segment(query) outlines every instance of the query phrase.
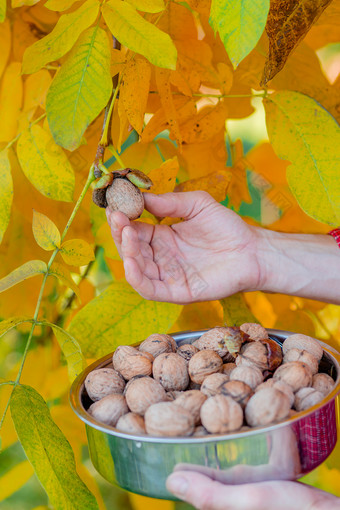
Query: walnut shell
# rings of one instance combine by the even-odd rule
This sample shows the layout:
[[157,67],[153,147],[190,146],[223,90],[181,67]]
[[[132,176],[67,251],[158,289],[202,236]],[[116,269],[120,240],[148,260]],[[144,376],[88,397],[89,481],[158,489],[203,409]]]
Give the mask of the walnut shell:
[[145,414],[145,425],[147,433],[154,436],[167,436],[171,437],[178,436],[187,436],[192,434],[194,430],[194,419],[189,410],[177,405],[173,402],[162,402],[160,403],[154,404],[148,408]]
[[183,344],[177,348],[177,354],[184,358],[187,363],[189,362],[193,355],[199,351],[199,349],[192,344]]
[[153,364],[153,376],[155,380],[159,381],[166,390],[169,391],[177,390],[178,391],[186,389],[189,383],[189,376],[186,362],[182,357],[175,353],[163,353],[156,358]]
[[222,367],[221,373],[228,376],[229,379],[230,377],[230,375],[233,369],[236,368],[236,363],[230,362],[228,363],[224,363]]
[[207,376],[220,371],[222,367],[223,363],[222,358],[213,350],[202,350],[197,353],[190,359],[188,367],[190,377],[193,382],[201,385],[203,381]]
[[311,370],[313,375],[318,372],[318,360],[309,352],[305,350],[301,350],[296,348],[291,348],[285,354],[283,359],[283,363],[294,361],[299,361],[309,366]]
[[267,332],[265,328],[259,324],[255,323],[245,323],[240,326],[240,330],[249,335],[250,339],[256,341],[269,338]]
[[284,381],[271,378],[257,386],[255,390],[255,392],[261,391],[263,389],[273,387],[278,390],[283,392],[289,399],[290,404],[291,408],[293,406],[295,397],[293,392],[291,386],[284,382]]
[[224,343],[224,338],[228,333],[228,328],[222,327],[215,327],[206,332],[202,334],[200,338],[194,342],[194,346],[198,348],[199,350],[203,350],[207,349],[216,351],[219,356],[222,357],[229,353]]
[[89,397],[94,401],[97,401],[106,396],[112,393],[116,393],[120,394],[124,392],[125,382],[123,378],[116,370],[109,368],[102,368],[100,369],[94,370],[88,374],[85,380],[85,387]]
[[257,386],[263,382],[263,375],[261,371],[256,367],[241,366],[237,366],[232,372],[230,376],[230,380],[237,380],[242,381],[252,388],[254,390]]
[[146,434],[145,426],[143,417],[133,412],[130,412],[120,417],[116,425],[117,429],[123,432],[134,434]]
[[318,373],[313,376],[312,383],[312,387],[326,396],[327,395],[333,390],[335,384],[333,379],[328,374],[322,373]]
[[243,412],[241,406],[230,397],[219,394],[212,397],[208,398],[201,408],[201,422],[208,432],[214,433],[214,434],[231,432],[238,430],[243,425]]
[[276,422],[288,417],[290,409],[290,405],[289,398],[282,392],[273,387],[271,388],[266,388],[254,394],[247,403],[245,410],[246,423],[252,427],[263,426]]
[[209,435],[209,432],[201,425],[196,427],[195,427],[194,431],[193,436],[197,437]]
[[268,369],[267,352],[266,346],[259,341],[244,344],[239,355],[237,356],[236,361],[236,366],[245,366],[256,367],[262,371]]
[[144,415],[148,407],[153,404],[167,400],[167,395],[162,385],[157,381],[149,377],[140,377],[142,378],[137,378],[129,382],[125,396],[128,407],[133,412],[140,415]]
[[135,347],[122,345],[117,348],[113,354],[112,360],[114,369],[121,373],[121,374],[126,380],[130,380],[137,375],[151,375],[152,371],[152,363],[153,357],[149,353],[145,353],[139,352]]
[[220,388],[220,393],[223,395],[228,396],[232,398],[244,409],[247,403],[251,397],[254,393],[251,387],[242,381],[234,380],[222,384]]
[[202,393],[209,397],[217,394],[221,392],[219,389],[223,383],[227,382],[230,378],[226,375],[221,373],[215,373],[206,377],[203,382],[200,389]]
[[199,390],[192,390],[184,392],[179,396],[175,399],[174,404],[183,407],[190,412],[194,419],[195,426],[200,423],[200,410],[207,397]]
[[124,396],[120,394],[111,394],[104,397],[90,406],[88,410],[89,414],[93,416],[97,420],[103,423],[114,427],[120,417],[129,412],[129,410]]
[[297,411],[302,411],[307,409],[315,405],[324,399],[324,394],[311,387],[302,388],[296,392],[294,406]]
[[294,393],[303,387],[311,386],[312,382],[312,374],[311,370],[308,365],[298,361],[293,361],[284,364],[279,367],[274,373],[273,378],[276,380],[281,380],[290,385]]
[[167,401],[173,401],[185,392],[183,391],[179,391],[176,390],[167,392],[166,391]]
[[139,352],[147,352],[151,354],[155,358],[160,354],[167,352],[174,352],[176,349],[176,343],[173,338],[169,335],[163,334],[152,334],[139,345]]
[[140,190],[126,178],[115,178],[110,186],[107,187],[105,196],[109,209],[113,211],[120,211],[126,215],[131,220],[139,218],[144,210],[144,197]]
[[294,348],[307,351],[315,357],[319,362],[323,355],[323,351],[322,347],[317,340],[313,338],[306,335],[300,334],[295,334],[288,337],[283,343],[282,350],[285,355],[289,349]]

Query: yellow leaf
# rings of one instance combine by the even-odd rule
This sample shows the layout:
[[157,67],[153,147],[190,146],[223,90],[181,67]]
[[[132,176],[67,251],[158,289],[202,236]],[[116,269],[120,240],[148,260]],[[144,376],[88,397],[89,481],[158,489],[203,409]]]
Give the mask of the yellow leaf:
[[247,178],[247,170],[248,164],[245,156],[244,158],[242,141],[239,139],[232,143],[230,148],[233,156],[233,166],[231,170],[232,175],[229,188],[228,186],[228,197],[229,199],[228,206],[233,206],[237,211],[243,201],[244,202],[251,203],[252,200],[249,193]]
[[220,299],[221,304],[223,308],[224,318],[223,317],[224,323],[228,326],[239,326],[245,322],[256,323],[260,323],[253,314],[249,306],[246,301],[243,293],[237,293],[233,295],[226,298]]
[[146,510],[144,509],[153,510],[175,510],[175,502],[171,501],[161,500],[153,498],[149,498],[144,496],[138,495],[140,494],[129,493],[129,499],[132,506],[133,510]]
[[149,87],[151,74],[151,67],[147,60],[137,57],[133,59],[131,58],[127,63],[124,70],[123,78],[120,89],[120,95],[119,100],[122,101],[128,119],[132,127],[140,134],[141,134],[143,126],[144,116],[146,108],[149,91]]
[[212,138],[225,126],[225,122],[227,119],[227,108],[224,102],[222,101],[215,106],[207,106],[203,108],[192,118],[180,125],[180,131],[182,136],[183,142],[188,143],[186,144],[201,142]]
[[77,286],[72,278],[71,274],[67,268],[61,264],[57,263],[58,262],[54,262],[49,270],[49,274],[55,276],[59,279],[61,283],[67,286],[79,297],[79,290]]
[[48,63],[57,60],[68,52],[77,40],[80,34],[94,22],[98,14],[100,3],[96,0],[87,0],[84,4],[75,11],[69,14],[62,15],[54,28],[49,34],[35,43],[26,50],[23,58],[22,73],[29,74],[36,72]]
[[181,313],[176,322],[171,329],[169,333],[188,330],[194,330],[209,329],[215,326],[223,324],[223,310],[220,301],[210,301],[208,302],[195,303],[184,305]]
[[287,168],[287,179],[290,187],[301,207],[307,214],[320,221],[333,225],[338,225],[340,221],[340,181],[338,177],[338,149],[340,145],[340,133],[338,124],[330,115],[311,98],[296,92],[285,91],[275,93],[265,100],[266,117],[269,136],[274,149],[278,156],[293,163]]
[[33,211],[33,220],[32,224],[33,232],[34,237],[38,245],[45,250],[49,251],[54,249],[60,247],[60,234],[58,229],[54,223],[45,215],[34,210]]
[[77,2],[79,0],[47,0],[47,2],[43,6],[53,11],[57,11],[59,12],[64,11],[70,8],[73,4]]
[[94,260],[94,253],[92,247],[85,241],[81,239],[74,239],[63,242],[60,252],[65,262],[70,265],[79,266],[87,265],[91,260]]
[[126,55],[122,50],[112,49],[111,50],[111,57],[110,72],[112,77],[121,72],[124,70],[126,63]]
[[63,150],[54,141],[50,134],[39,126],[35,125],[24,131],[20,137],[17,146],[17,152],[20,164],[26,176],[36,189],[49,198],[69,202],[73,200],[74,182],[75,180],[73,170],[69,160]]
[[117,249],[112,237],[111,230],[106,220],[98,229],[95,235],[96,244],[104,248],[105,256],[110,258],[114,260],[121,260]]
[[14,138],[17,133],[18,117],[20,112],[23,92],[23,88],[21,74],[21,67],[20,63],[12,62],[8,66],[4,74],[0,94],[0,117],[1,121],[0,130],[0,142],[7,142]]
[[11,0],[12,9],[13,8],[18,8],[24,6],[32,6],[39,2],[39,0]]
[[163,0],[128,0],[128,3],[135,7],[138,10],[144,12],[152,13],[156,13],[161,11],[164,10],[165,6]]
[[221,202],[225,200],[230,182],[232,178],[231,172],[226,168],[223,170],[218,170],[198,179],[194,179],[186,181],[180,184],[176,187],[176,191],[184,192],[187,191],[203,190],[208,192],[216,201]]
[[20,316],[22,317],[14,317],[6,320],[2,320],[0,323],[0,337],[2,336],[12,329],[16,327],[16,326],[25,322],[31,322],[34,320],[30,318],[25,316]]
[[50,74],[47,70],[41,70],[27,78],[25,82],[24,89],[24,103],[23,110],[27,115],[28,120],[32,119],[37,107],[42,107],[40,108],[45,109],[45,103],[47,91],[50,85],[52,80]]
[[26,263],[14,270],[9,274],[1,279],[0,280],[0,293],[10,288],[20,282],[27,279],[40,274],[47,272],[47,267],[45,262],[38,260],[33,260]]
[[155,169],[148,173],[148,177],[152,180],[153,185],[149,191],[156,194],[165,193],[173,191],[176,183],[176,177],[179,169],[179,165],[178,160],[176,155],[175,157],[164,162],[159,168]]
[[13,197],[13,183],[11,173],[10,162],[8,156],[8,151],[6,149],[0,152],[0,205],[1,203],[0,212],[0,244],[2,240],[10,219],[11,209]]
[[29,461],[26,460],[16,465],[4,474],[2,476],[0,480],[0,501],[2,501],[9,497],[23,486],[31,478],[34,473],[33,468]]
[[[1,50],[0,55],[0,79],[6,66],[8,58],[10,53],[11,47],[11,34],[10,23],[8,19],[0,24],[0,46]],[[6,5],[6,0],[4,0],[4,5]],[[1,19],[1,14],[0,15],[0,21]],[[0,4],[1,2],[2,0],[0,0]],[[1,12],[1,6],[0,11]]]
[[140,16],[134,7],[120,0],[110,0],[102,6],[102,10],[105,21],[113,35],[125,46],[131,50],[141,54],[147,58],[150,62],[156,66],[172,69],[176,68],[177,51],[175,46],[169,35],[163,32]]
[[4,21],[6,17],[6,6],[7,0],[0,0],[0,23]]
[[182,306],[145,300],[138,294],[125,282],[116,282],[80,310],[71,321],[69,328],[70,333],[77,339],[86,357],[99,357],[114,350],[119,344],[131,344],[142,340],[155,331],[166,333],[175,321],[182,310]]
[[174,104],[170,82],[170,71],[158,68],[155,69],[157,87],[160,97],[161,103],[163,108],[170,132],[175,139],[180,146],[182,142],[182,137],[179,125],[178,117],[176,109]]
[[112,89],[112,81],[110,73],[110,50],[108,38],[104,30],[97,25],[88,29],[81,35],[59,71],[56,75],[48,92],[46,100],[47,117],[50,129],[57,144],[70,150],[76,149],[80,144],[84,133],[89,124],[96,118],[106,105],[110,97]]

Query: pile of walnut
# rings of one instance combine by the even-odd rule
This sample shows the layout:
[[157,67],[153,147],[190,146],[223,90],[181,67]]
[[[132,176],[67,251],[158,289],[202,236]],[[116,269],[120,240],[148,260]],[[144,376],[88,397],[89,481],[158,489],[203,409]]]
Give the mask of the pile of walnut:
[[301,334],[295,334],[287,338],[282,348],[269,337],[262,325],[246,323],[239,328],[225,327],[216,327],[208,331],[192,344],[177,346],[173,338],[165,334],[153,334],[140,344],[138,348],[130,346],[119,346],[113,354],[113,368],[102,368],[90,372],[84,382],[88,395],[93,402],[87,411],[99,422],[115,427],[120,431],[136,434],[149,434],[155,436],[200,436],[210,434],[222,434],[252,427],[264,426],[285,419],[318,403],[332,390],[335,381],[326,373],[318,373],[318,366],[323,354],[323,349],[315,339]]

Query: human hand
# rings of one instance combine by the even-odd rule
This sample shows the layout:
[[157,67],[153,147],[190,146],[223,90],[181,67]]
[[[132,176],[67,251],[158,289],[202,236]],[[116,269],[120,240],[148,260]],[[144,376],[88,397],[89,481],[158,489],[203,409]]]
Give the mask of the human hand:
[[340,500],[336,496],[298,482],[284,481],[270,481],[237,485],[225,485],[199,473],[188,471],[178,471],[176,470],[168,477],[166,485],[168,490],[180,499],[189,503],[199,510],[335,510],[340,508]]
[[127,281],[145,298],[160,301],[183,303],[219,299],[243,290],[253,290],[257,288],[260,275],[259,265],[255,255],[256,236],[254,228],[247,225],[237,214],[218,203],[208,193],[201,191],[181,193],[168,193],[159,195],[144,192],[145,208],[157,217],[179,217],[185,220],[172,226],[147,224],[139,221],[131,222],[124,214],[106,209],[108,221],[111,227],[112,235],[123,261]]

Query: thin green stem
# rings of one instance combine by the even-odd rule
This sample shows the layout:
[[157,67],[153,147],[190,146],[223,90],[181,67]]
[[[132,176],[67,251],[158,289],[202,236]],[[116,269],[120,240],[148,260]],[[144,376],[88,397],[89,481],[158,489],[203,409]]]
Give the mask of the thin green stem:
[[117,97],[121,82],[121,78],[120,78],[116,87],[113,95],[111,101],[107,115],[106,121],[104,127],[101,139],[99,143],[99,145],[103,145],[105,148],[108,144],[108,131],[111,124],[110,121],[112,114],[113,108]]
[[108,148],[113,155],[116,159],[120,165],[122,167],[120,168],[125,168],[125,166],[122,160],[117,151],[113,145],[109,145]]
[[2,386],[9,385],[13,385],[16,383],[13,381],[5,381],[0,383],[0,387]]

